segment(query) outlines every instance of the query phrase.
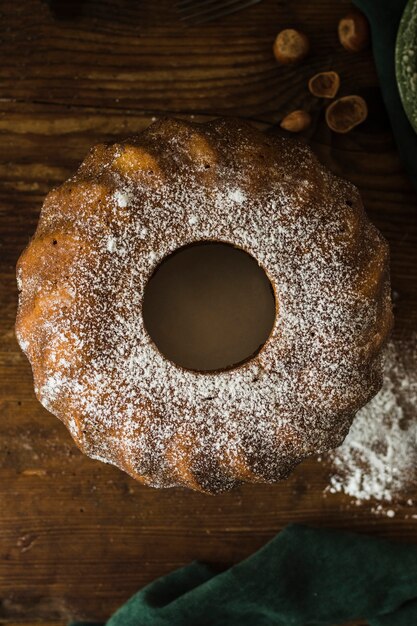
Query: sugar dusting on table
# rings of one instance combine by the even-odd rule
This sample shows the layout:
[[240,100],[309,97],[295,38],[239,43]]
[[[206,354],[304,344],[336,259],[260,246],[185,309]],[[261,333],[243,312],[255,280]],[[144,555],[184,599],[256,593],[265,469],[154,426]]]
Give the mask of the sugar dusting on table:
[[[394,503],[405,496],[417,482],[417,335],[413,335],[409,340],[391,341],[388,348],[386,359],[384,381],[382,389],[357,415],[347,437],[342,445],[329,455],[333,467],[328,489],[330,493],[342,492],[354,498],[358,504],[372,500],[381,502],[374,507],[374,513],[384,512],[389,517],[394,517],[395,512],[391,507],[386,511],[381,503]],[[413,499],[407,499],[407,505],[413,506]]]

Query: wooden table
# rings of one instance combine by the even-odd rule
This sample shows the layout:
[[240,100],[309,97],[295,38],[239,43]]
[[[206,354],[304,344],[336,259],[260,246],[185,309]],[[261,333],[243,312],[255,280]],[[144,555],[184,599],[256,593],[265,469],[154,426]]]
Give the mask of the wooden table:
[[[346,496],[323,496],[329,470],[314,459],[304,463],[288,481],[276,486],[247,486],[216,498],[177,489],[160,491],[140,486],[117,469],[85,458],[76,448],[62,424],[42,408],[33,395],[30,366],[17,347],[13,329],[16,307],[15,262],[34,230],[43,198],[49,189],[69,177],[92,144],[144,129],[154,117],[167,114],[208,117],[219,114],[242,116],[268,129],[290,110],[304,106],[312,109],[315,123],[308,137],[314,150],[329,167],[360,187],[369,215],[390,241],[392,253],[392,282],[397,295],[395,333],[405,336],[416,326],[417,314],[415,193],[401,166],[380,95],[370,50],[352,56],[337,44],[336,25],[350,3],[331,0],[265,0],[256,6],[204,27],[185,28],[179,23],[172,1],[86,0],[71,3],[73,15],[57,19],[42,0],[0,1],[0,134],[1,303],[0,326],[0,623],[42,621],[63,623],[69,617],[106,618],[134,592],[154,578],[197,558],[223,568],[254,552],[290,521],[347,529],[408,541],[417,541],[417,522],[399,511],[394,519],[371,515],[372,504],[354,507]],[[316,71],[333,68],[341,73],[342,94],[361,93],[370,102],[370,120],[346,137],[331,134],[324,123],[322,105],[309,96],[305,82]],[[311,37],[312,54],[303,65],[293,68],[278,67],[270,51],[274,36],[282,27],[297,25]]]

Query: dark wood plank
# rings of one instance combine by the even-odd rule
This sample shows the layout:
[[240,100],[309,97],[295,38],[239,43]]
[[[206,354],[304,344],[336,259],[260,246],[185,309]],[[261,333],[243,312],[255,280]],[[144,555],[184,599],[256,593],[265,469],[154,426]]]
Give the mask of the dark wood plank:
[[[0,539],[0,622],[63,621],[72,617],[105,618],[133,592],[156,577],[197,558],[223,568],[254,552],[290,521],[355,530],[405,541],[417,541],[416,509],[398,507],[395,519],[371,515],[372,503],[355,508],[346,497],[322,494],[328,482],[328,467],[312,459],[302,465],[288,481],[277,486],[248,486],[215,498],[176,489],[159,491],[142,487],[116,469],[88,459],[77,450],[63,426],[34,400],[30,366],[16,345],[13,330],[16,308],[15,261],[35,228],[42,200],[47,191],[70,175],[89,148],[97,142],[136,132],[147,126],[153,117],[172,113],[204,119],[220,114],[244,116],[266,130],[273,130],[284,113],[304,105],[313,112],[314,125],[307,137],[317,154],[334,171],[358,184],[370,215],[391,243],[393,288],[397,293],[395,333],[407,336],[417,324],[416,195],[402,168],[381,100],[370,50],[351,56],[337,44],[336,24],[350,4],[328,0],[281,2],[267,0],[220,23],[186,29],[179,24],[171,1],[130,3],[126,0],[85,0],[75,18],[56,20],[42,0],[0,1],[0,233]],[[317,70],[335,68],[342,76],[342,93],[362,93],[369,101],[371,113],[368,122],[347,137],[331,135],[324,123],[322,105],[308,95],[306,80]],[[296,24],[310,35],[313,49],[311,57],[297,68],[278,68],[271,54],[271,44],[278,29]]]

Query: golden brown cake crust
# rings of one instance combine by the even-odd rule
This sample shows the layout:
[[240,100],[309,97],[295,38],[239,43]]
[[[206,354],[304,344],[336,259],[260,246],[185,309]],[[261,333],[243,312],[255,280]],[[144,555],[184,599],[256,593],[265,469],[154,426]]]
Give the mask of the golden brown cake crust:
[[[290,140],[265,136],[242,121],[220,120],[200,125],[166,118],[150,126],[146,131],[119,144],[95,146],[73,177],[46,197],[36,234],[19,260],[17,272],[20,295],[16,334],[33,367],[36,394],[42,404],[65,423],[79,447],[91,457],[114,464],[146,484],[161,487],[181,485],[212,493],[230,488],[242,481],[276,481],[286,476],[304,457],[337,446],[344,438],[356,411],[380,389],[382,373],[381,352],[392,324],[387,244],[365,215],[358,190],[321,166],[308,148]],[[267,273],[275,291],[278,311],[271,337],[256,357],[234,370],[205,374],[184,370],[163,358],[146,333],[141,314],[144,286],[161,259],[182,246],[201,240],[222,241],[240,247],[255,257]]]

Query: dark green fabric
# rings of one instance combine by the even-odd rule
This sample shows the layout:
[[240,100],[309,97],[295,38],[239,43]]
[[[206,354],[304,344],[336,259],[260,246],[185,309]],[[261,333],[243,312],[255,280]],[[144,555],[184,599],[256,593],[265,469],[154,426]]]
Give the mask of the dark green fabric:
[[392,543],[372,537],[345,532],[314,529],[292,524],[256,553],[241,563],[218,575],[202,564],[193,563],[154,582],[135,595],[109,619],[107,626],[320,626],[339,624],[358,618],[366,619],[371,626],[417,626],[417,546]]
[[365,13],[371,25],[373,51],[380,82],[380,86],[400,155],[413,182],[417,187],[417,135],[411,125],[404,111],[397,86],[395,71],[395,45],[398,28],[407,0],[353,0],[357,7]]

